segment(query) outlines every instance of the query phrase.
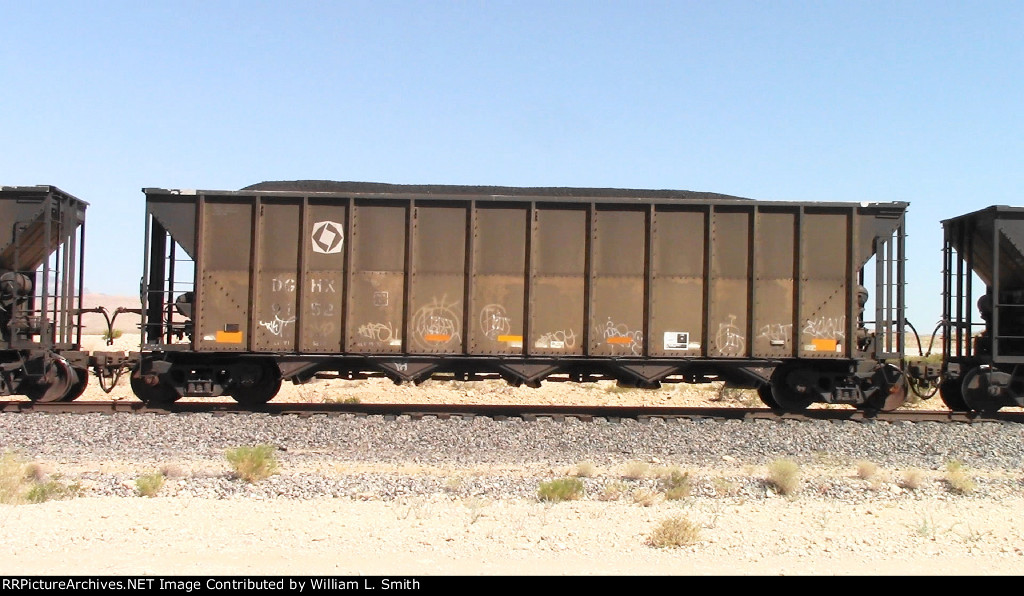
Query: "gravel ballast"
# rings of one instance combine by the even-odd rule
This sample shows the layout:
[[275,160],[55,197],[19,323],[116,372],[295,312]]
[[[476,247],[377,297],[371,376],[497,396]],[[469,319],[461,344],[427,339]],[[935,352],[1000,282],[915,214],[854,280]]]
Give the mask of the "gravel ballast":
[[[0,448],[17,452],[62,482],[79,484],[82,497],[33,505],[0,505],[4,520],[0,540],[12,554],[0,564],[0,573],[272,573],[352,574],[573,573],[1018,573],[1024,570],[1024,525],[1018,513],[1024,502],[1024,427],[1001,423],[944,424],[940,423],[604,420],[396,419],[352,415],[303,417],[262,415],[0,414]],[[253,485],[233,477],[223,453],[229,448],[266,443],[277,446],[281,473]],[[583,461],[594,464],[582,500],[554,504],[537,501],[539,483],[574,473]],[[680,548],[652,548],[646,541],[662,519],[683,515],[701,527],[698,543]],[[800,464],[800,489],[795,495],[781,496],[766,479],[768,464],[783,456]],[[672,466],[690,473],[692,493],[681,500],[664,500],[659,475]],[[138,497],[135,479],[162,468],[168,479],[156,498]],[[974,483],[973,491],[959,492],[945,478],[950,460],[962,461]],[[869,479],[858,476],[858,461],[875,463],[880,470]],[[625,478],[631,461],[649,466],[642,478]],[[912,470],[921,478],[912,484],[906,479]],[[607,500],[616,486],[621,497]]]

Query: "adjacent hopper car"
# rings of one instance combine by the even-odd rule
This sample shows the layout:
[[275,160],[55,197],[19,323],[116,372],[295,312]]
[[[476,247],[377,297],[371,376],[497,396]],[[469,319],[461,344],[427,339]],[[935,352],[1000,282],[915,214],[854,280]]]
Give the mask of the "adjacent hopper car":
[[52,186],[5,187],[0,187],[0,395],[25,395],[33,400],[46,402],[76,399],[84,390],[88,381],[89,355],[81,350],[82,277],[86,203]]
[[[942,399],[953,410],[991,411],[1006,406],[1024,406],[1024,323],[1024,208],[995,206],[944,221],[943,284],[944,312],[942,320],[943,362],[940,390]],[[982,281],[982,286],[975,285],[975,276]]]
[[994,207],[945,221],[943,355],[941,366],[908,363],[905,357],[905,203],[766,202],[710,193],[621,189],[416,186],[321,181],[263,182],[239,191],[193,191],[147,188],[140,352],[123,357],[81,351],[82,277],[85,203],[51,186],[0,188],[0,393],[45,401],[72,400],[84,390],[89,368],[108,381],[117,369],[131,368],[131,389],[147,404],[167,405],[184,396],[229,397],[254,408],[272,399],[284,381],[301,383],[322,375],[354,379],[377,375],[414,384],[430,378],[469,380],[501,378],[514,385],[538,386],[542,381],[616,381],[622,385],[654,389],[663,383],[719,381],[756,389],[767,406],[797,411],[817,402],[846,404],[872,411],[898,408],[910,386],[935,385],[953,410],[990,410],[1024,404],[1024,267],[1024,208]]

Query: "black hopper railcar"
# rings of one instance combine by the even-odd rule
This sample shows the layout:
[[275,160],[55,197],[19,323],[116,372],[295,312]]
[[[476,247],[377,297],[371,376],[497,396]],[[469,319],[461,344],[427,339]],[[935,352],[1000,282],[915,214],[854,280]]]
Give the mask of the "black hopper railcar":
[[[939,389],[943,401],[953,410],[993,411],[1005,406],[1024,407],[1024,267],[1024,207],[993,206],[944,221],[943,284],[944,312],[941,324],[943,358]],[[980,286],[975,283],[976,278],[982,280]]]
[[274,398],[283,379],[299,383],[324,375],[358,378],[384,375],[400,383],[438,377],[468,380],[500,377],[515,385],[536,386],[544,380],[587,381],[612,379],[624,385],[652,388],[666,382],[723,382],[754,388],[771,407],[797,411],[815,402],[844,403],[871,410],[893,410],[904,401],[904,203],[831,203],[763,202],[710,193],[620,189],[415,186],[317,181],[266,182],[238,191],[144,189],[147,208],[141,356],[130,380],[135,393],[148,404],[167,404],[183,396],[229,396],[252,407]]
[[89,354],[81,350],[81,326],[84,232],[87,203],[53,186],[0,186],[0,395],[24,395],[37,402],[71,401],[83,392],[88,382]]

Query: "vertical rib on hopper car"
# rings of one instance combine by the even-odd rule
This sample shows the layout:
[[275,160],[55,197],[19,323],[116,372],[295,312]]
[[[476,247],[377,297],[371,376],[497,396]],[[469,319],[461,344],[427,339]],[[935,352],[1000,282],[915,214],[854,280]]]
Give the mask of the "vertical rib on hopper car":
[[[302,382],[330,370],[351,379],[374,374],[414,383],[441,374],[468,379],[501,377],[513,384],[538,385],[543,379],[585,381],[610,378],[626,384],[654,388],[661,382],[721,380],[757,388],[768,403],[793,410],[821,400],[885,409],[902,401],[902,374],[884,361],[903,358],[903,203],[817,203],[761,202],[709,193],[611,189],[412,186],[315,182],[265,183],[240,191],[183,191],[147,189],[147,267],[144,280],[144,357],[131,382],[143,401],[169,402],[183,395],[230,396],[249,405],[272,399],[283,379]],[[866,286],[875,294],[865,314]]]

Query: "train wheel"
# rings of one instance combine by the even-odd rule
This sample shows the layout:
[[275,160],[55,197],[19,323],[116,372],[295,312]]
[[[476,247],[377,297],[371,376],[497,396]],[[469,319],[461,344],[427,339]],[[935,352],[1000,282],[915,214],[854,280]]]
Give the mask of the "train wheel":
[[155,407],[160,407],[172,404],[181,397],[175,389],[163,383],[158,383],[154,385],[147,384],[135,370],[130,377],[130,383],[132,390],[139,399],[148,406]]
[[281,386],[282,380],[275,367],[267,366],[262,366],[257,370],[247,371],[252,381],[246,384],[238,384],[233,387],[231,395],[238,403],[249,407],[263,405],[275,397]]
[[88,369],[74,368],[77,378],[77,382],[72,387],[68,394],[60,401],[68,402],[73,401],[83,394],[88,384],[89,378],[89,373]]
[[776,369],[771,378],[771,394],[780,409],[786,411],[803,411],[814,402],[814,396],[809,392],[796,390],[800,386],[808,386],[807,382],[801,382],[800,377],[805,370],[798,365],[794,366],[783,365]]
[[971,369],[964,377],[961,391],[964,401],[969,409],[984,412],[996,412],[1004,405],[1003,396],[1007,392],[1011,377],[1006,373],[990,367],[984,366]]
[[[26,395],[33,401],[44,403],[62,401],[72,394],[79,382],[77,374],[68,361],[63,358],[51,358],[47,364],[44,380],[40,382],[30,384],[26,390]],[[78,396],[74,395],[71,399]]]
[[773,409],[781,409],[781,407],[772,394],[771,384],[766,383],[759,386],[757,389],[758,396],[765,405]]
[[963,384],[963,379],[958,377],[950,379],[943,379],[939,387],[939,393],[942,400],[951,410],[962,412],[970,409],[965,401],[962,388]]
[[867,409],[887,412],[896,410],[905,403],[907,394],[906,380],[901,370],[892,364],[886,364],[878,367],[871,380],[872,385],[877,389],[877,393],[860,409]]

